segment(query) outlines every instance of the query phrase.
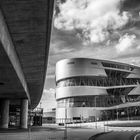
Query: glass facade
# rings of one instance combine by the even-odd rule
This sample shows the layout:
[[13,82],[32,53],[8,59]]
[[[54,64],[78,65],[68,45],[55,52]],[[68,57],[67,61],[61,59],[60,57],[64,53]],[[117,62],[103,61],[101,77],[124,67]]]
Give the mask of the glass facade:
[[[87,61],[87,65],[86,62],[81,60],[81,62],[74,60],[73,61],[68,63],[69,65],[74,64],[73,66],[68,68],[73,68],[76,64],[85,66],[84,68],[86,72],[85,73],[89,70],[89,74],[93,68],[93,75],[89,76],[88,75],[82,76],[80,76],[79,68],[77,72],[75,68],[73,73],[71,72],[74,77],[66,77],[68,78],[62,77],[65,79],[59,79],[56,83],[57,88],[61,88],[60,92],[61,91],[63,92],[72,89],[68,94],[67,96],[61,96],[57,100],[57,106],[60,112],[59,111],[60,117],[64,110],[64,108],[70,109],[68,116],[69,116],[69,119],[80,119],[80,120],[84,119],[96,121],[96,117],[100,120],[124,118],[129,118],[129,119],[134,117],[140,115],[140,107],[138,106],[138,102],[140,102],[140,96],[137,90],[135,90],[140,84],[140,78],[136,78],[137,74],[139,74],[139,69],[134,67],[134,66],[129,65],[125,65],[118,63],[119,64],[115,63],[97,61],[95,62]],[[94,87],[98,90],[93,90],[93,92],[99,92],[101,91],[97,88],[101,89],[106,90],[107,94],[103,95],[92,93],[88,94],[89,92],[90,91],[92,91],[90,87]],[[80,87],[84,87],[85,86],[84,90],[87,90],[87,95],[85,95],[86,93],[79,93],[83,91],[80,88]],[[98,69],[102,69],[103,73],[102,71],[100,75],[98,75]],[[72,87],[65,90],[63,91],[63,87]],[[81,112],[82,108],[84,112],[85,110],[85,114]],[[91,64],[96,66],[91,68]],[[96,110],[96,107],[100,107],[100,109]],[[73,87],[78,87],[79,85],[79,89]],[[74,92],[79,92],[77,93],[72,93],[72,91]],[[120,108],[120,106],[121,105],[124,107]],[[131,72],[134,70],[135,68],[135,72]],[[98,116],[95,116],[97,112]],[[61,93],[63,94],[67,94],[68,93]],[[88,92],[88,86],[89,86],[89,90]],[[83,72],[81,75],[84,75]],[[133,78],[129,78],[127,77],[132,77]],[[131,95],[128,94],[131,92]],[[63,97],[67,97],[68,98],[63,98]],[[95,70],[94,72],[94,68],[96,68]],[[96,77],[96,73],[97,71],[97,75]],[[129,105],[128,107],[125,105]],[[61,113],[61,109],[63,110]],[[72,115],[72,111],[74,112]],[[76,76],[77,73],[78,76]],[[89,68],[88,66],[89,63]],[[77,91],[75,90],[78,89]],[[133,91],[134,88],[134,93]],[[133,104],[130,103],[135,103]],[[83,107],[88,107],[86,108]],[[74,108],[73,110],[71,109]]]
[[65,79],[58,82],[57,83],[57,87],[61,87],[74,86],[99,86],[103,87],[114,86],[129,85],[136,85],[140,83],[140,79],[133,79],[123,78],[119,76],[113,76],[115,77],[111,76],[113,77],[109,76],[111,77],[77,77]]
[[119,64],[115,64],[114,62],[114,64],[110,63],[102,62],[102,65],[105,67],[114,68],[118,69],[122,69],[132,71],[134,68],[132,66],[128,66]]
[[102,111],[101,120],[117,120],[115,119],[120,120],[140,120],[140,107],[138,106],[130,106],[132,107],[128,107],[116,109],[110,110]]
[[130,102],[136,102],[140,101],[140,96],[134,95],[136,96],[122,96],[124,95],[120,96],[112,96],[103,95],[99,96],[84,96],[74,97],[62,99],[57,101],[57,105],[59,108],[72,107],[109,107],[125,103]]

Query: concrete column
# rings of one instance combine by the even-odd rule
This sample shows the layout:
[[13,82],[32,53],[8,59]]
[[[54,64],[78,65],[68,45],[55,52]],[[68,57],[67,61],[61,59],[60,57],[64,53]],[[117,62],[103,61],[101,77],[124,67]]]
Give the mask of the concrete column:
[[0,124],[0,128],[8,128],[9,118],[9,105],[10,101],[7,99],[5,99],[1,101],[1,117]]
[[22,99],[21,102],[21,107],[20,120],[20,127],[24,129],[26,129],[28,126],[28,99]]

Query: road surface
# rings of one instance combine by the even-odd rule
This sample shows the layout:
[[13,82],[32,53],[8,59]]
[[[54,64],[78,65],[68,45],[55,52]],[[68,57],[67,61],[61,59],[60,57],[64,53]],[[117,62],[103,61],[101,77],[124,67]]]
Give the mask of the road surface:
[[[89,140],[140,140],[139,137],[140,139],[139,135],[138,134],[140,133],[133,131],[121,131],[123,132],[119,131],[118,132],[116,131],[111,131],[113,132],[104,133],[100,135],[95,136],[90,138]],[[138,136],[136,136],[137,134]]]

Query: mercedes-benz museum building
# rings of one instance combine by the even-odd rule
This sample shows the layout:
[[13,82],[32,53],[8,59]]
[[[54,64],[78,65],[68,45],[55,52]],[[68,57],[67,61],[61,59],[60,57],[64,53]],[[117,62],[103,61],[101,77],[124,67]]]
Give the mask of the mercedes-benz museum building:
[[140,111],[140,67],[123,63],[104,60],[91,59],[85,58],[73,58],[71,59],[65,59],[57,62],[56,67],[56,98],[57,102],[56,117],[56,122],[61,123],[64,119],[68,122],[81,121],[97,121],[109,119],[135,119],[135,118],[139,119]]

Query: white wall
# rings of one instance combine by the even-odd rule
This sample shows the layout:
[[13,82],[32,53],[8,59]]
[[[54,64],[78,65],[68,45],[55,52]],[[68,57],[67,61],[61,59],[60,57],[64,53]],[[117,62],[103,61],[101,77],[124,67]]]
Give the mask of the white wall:
[[[69,120],[70,117],[72,119],[74,117],[80,117],[84,119],[85,118],[89,118],[89,116],[95,116],[96,118],[100,118],[101,114],[101,111],[99,110],[94,109],[96,108],[88,107],[74,107],[72,108],[66,108],[68,109],[62,108],[57,108],[56,111],[56,115],[57,123],[59,123],[59,119],[62,119],[63,118],[64,120],[66,115]],[[65,113],[66,110],[66,114]]]
[[[66,59],[59,61],[56,65],[56,81],[66,78],[70,77],[79,76],[107,76],[105,71],[104,70],[102,65],[101,62],[95,60],[89,59]],[[73,62],[75,63],[73,64],[68,64],[72,62]],[[90,64],[92,63],[98,63],[96,64]]]
[[56,89],[56,99],[59,99],[69,97],[77,96],[81,96],[94,95],[92,96],[97,95],[107,95],[107,92],[105,88],[92,86],[70,86],[68,87],[60,87]]

